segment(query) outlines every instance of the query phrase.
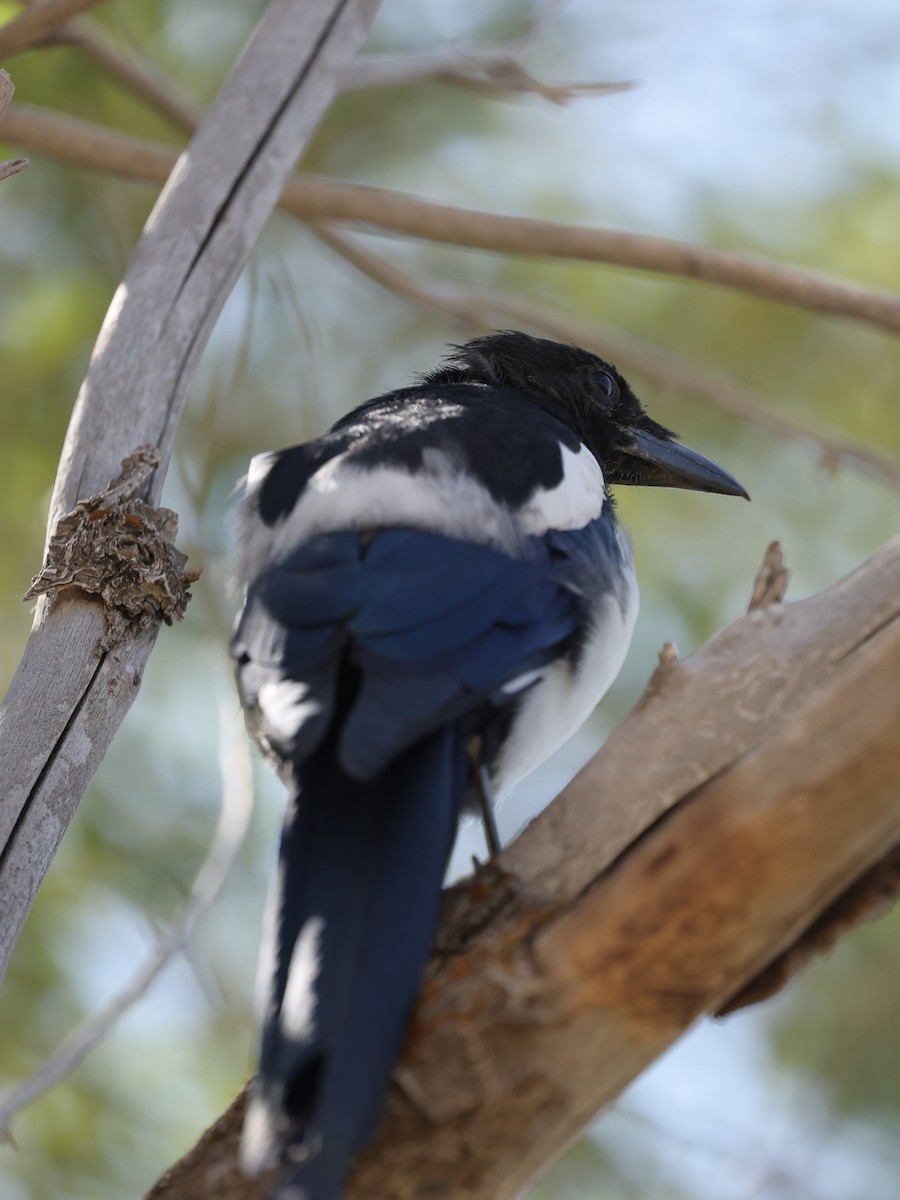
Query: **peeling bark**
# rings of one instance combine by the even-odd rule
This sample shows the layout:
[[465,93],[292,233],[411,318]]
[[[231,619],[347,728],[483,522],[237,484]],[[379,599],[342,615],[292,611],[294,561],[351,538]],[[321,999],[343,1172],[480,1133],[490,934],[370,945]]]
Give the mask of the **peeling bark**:
[[190,598],[190,585],[200,577],[201,568],[185,569],[187,559],[174,545],[178,524],[177,514],[169,509],[152,507],[138,497],[141,489],[159,465],[159,454],[151,447],[143,447],[123,461],[121,474],[98,494],[78,503],[75,509],[61,517],[49,541],[45,564],[25,595],[26,600],[72,587],[102,598],[108,627],[100,648],[107,649],[132,631],[148,630],[183,617]]

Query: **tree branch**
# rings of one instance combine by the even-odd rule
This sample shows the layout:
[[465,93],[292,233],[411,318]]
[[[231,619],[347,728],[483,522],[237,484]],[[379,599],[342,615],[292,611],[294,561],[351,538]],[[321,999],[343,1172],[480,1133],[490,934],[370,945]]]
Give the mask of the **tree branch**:
[[[457,1200],[512,1200],[624,1086],[703,1013],[716,1013],[789,948],[810,937],[821,946],[821,920],[887,854],[880,899],[900,884],[895,849],[900,843],[900,539],[829,590],[796,604],[755,608],[684,662],[667,654],[639,704],[573,782],[492,865],[447,893],[441,932],[378,1142],[359,1162],[347,1197],[411,1200],[422,1195]],[[235,1159],[243,1101],[239,1099],[191,1152],[152,1188],[147,1200],[261,1200],[270,1181],[243,1181]],[[872,905],[859,905],[855,918],[870,916]],[[852,923],[847,901],[841,930]]]
[[[4,70],[0,70],[0,121],[2,121],[15,90],[10,75]],[[25,169],[29,164],[27,159],[20,158],[12,160],[0,160],[0,181],[12,176]]]
[[[597,262],[723,286],[761,298],[863,322],[894,333],[900,332],[900,296],[736,251],[726,251],[655,237],[461,208],[390,190],[308,175],[294,174],[283,191],[280,207],[305,221],[341,221],[360,225],[377,233],[386,232],[493,252]],[[164,180],[177,154],[158,143],[111,132],[101,126],[18,104],[9,113],[4,131],[8,141],[72,164],[152,182]]]
[[[161,465],[147,487],[146,500],[156,504],[193,371],[217,316],[293,165],[334,96],[341,74],[361,47],[377,8],[377,0],[272,0],[251,40],[157,202],[103,326],[69,429],[51,506],[50,528],[85,495],[98,492],[137,444],[158,446]],[[0,971],[4,968],[33,898],[77,804],[136,693],[157,631],[153,627],[107,648],[103,606],[76,593],[49,604],[39,601],[34,631],[0,713],[0,891],[8,898],[0,925]]]
[[178,161],[180,149],[162,143],[116,132],[94,123],[33,105],[17,103],[7,112],[3,127],[4,140],[68,164],[111,173],[129,179],[164,184]]
[[219,757],[221,785],[221,810],[209,850],[196,876],[188,898],[177,915],[171,929],[161,937],[106,1005],[70,1033],[54,1053],[29,1077],[0,1095],[0,1141],[8,1139],[10,1123],[15,1115],[61,1082],[103,1041],[123,1014],[145,995],[164,968],[177,954],[187,951],[199,925],[217,900],[244,843],[253,809],[253,789],[252,768],[247,740],[235,726],[234,713],[223,705],[220,715]]
[[[454,44],[437,52],[392,56],[366,55],[348,68],[343,89],[348,91],[412,83],[441,77],[446,73],[451,76],[469,76],[469,80],[456,78],[450,81],[467,83],[478,76],[485,80],[493,69],[508,65],[537,42],[552,20],[560,6],[560,0],[540,0],[518,34],[504,41],[490,44]],[[599,85],[618,88],[624,85]]]
[[306,220],[327,219],[352,222],[378,232],[387,231],[444,243],[505,253],[599,262],[719,285],[760,297],[825,313],[862,320],[900,333],[900,297],[788,266],[738,251],[723,251],[661,238],[459,208],[384,189],[305,176],[291,179],[281,205]]
[[17,174],[29,166],[29,162],[27,158],[20,158],[18,159],[0,161],[0,181]]
[[572,82],[564,84],[547,84],[533,78],[518,62],[518,57],[536,41],[550,16],[538,14],[519,35],[505,42],[488,45],[452,45],[447,49],[435,52],[397,56],[365,56],[349,69],[344,84],[345,91],[410,85],[427,81],[434,81],[491,92],[519,92],[536,94],[559,105],[583,94],[611,94],[629,90],[635,85],[629,81],[605,82]]
[[159,72],[153,64],[134,54],[124,54],[117,49],[104,29],[89,19],[85,21],[75,21],[61,27],[55,32],[52,39],[54,43],[73,46],[92,59],[106,75],[153,109],[184,133],[191,134],[199,124],[203,114],[199,106]]
[[483,51],[476,56],[470,48],[447,52],[396,57],[373,57],[360,60],[351,70],[344,86],[346,92],[376,88],[406,86],[428,81],[438,82],[490,93],[517,93],[537,95],[556,104],[563,104],[580,96],[615,94],[630,90],[634,85],[631,81],[546,83],[535,78],[522,67],[508,51],[498,48],[493,54]]
[[72,17],[97,5],[101,0],[43,0],[43,2],[31,5],[0,28],[0,58],[9,58],[40,41]]
[[[443,52],[398,56],[369,56],[350,66],[341,83],[342,92],[412,84],[432,80],[489,92],[536,94],[559,105],[584,94],[612,94],[631,89],[631,82],[573,82],[549,85],[532,77],[518,63],[515,56],[526,50],[544,29],[548,17],[539,13],[518,37],[494,46],[459,46]],[[144,57],[120,52],[100,25],[88,19],[65,22],[41,40],[46,44],[73,46],[89,56],[105,74],[182,131],[191,134],[203,115],[198,106]]]
[[900,461],[890,455],[776,412],[769,403],[722,372],[697,363],[622,331],[566,313],[512,295],[414,277],[368,247],[321,222],[311,226],[318,237],[354,267],[395,294],[451,317],[472,332],[484,332],[508,325],[531,329],[557,340],[576,343],[616,362],[618,366],[633,368],[662,386],[685,391],[748,423],[817,449],[829,467],[842,464],[860,471],[900,491]]

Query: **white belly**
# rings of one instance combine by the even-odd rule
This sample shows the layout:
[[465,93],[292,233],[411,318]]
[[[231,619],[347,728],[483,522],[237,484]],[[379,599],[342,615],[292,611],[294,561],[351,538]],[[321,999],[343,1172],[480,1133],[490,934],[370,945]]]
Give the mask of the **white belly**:
[[504,791],[551,756],[584,722],[615,679],[624,661],[631,639],[638,611],[638,589],[633,571],[629,565],[626,586],[620,595],[607,594],[596,605],[592,629],[574,666],[564,660],[542,671],[539,682],[533,684],[523,697],[508,736],[502,747],[492,773],[492,783],[498,792]]

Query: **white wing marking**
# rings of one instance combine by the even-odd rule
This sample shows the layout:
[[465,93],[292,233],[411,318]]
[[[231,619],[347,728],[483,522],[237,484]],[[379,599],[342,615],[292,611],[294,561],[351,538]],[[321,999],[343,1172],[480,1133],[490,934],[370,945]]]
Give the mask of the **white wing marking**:
[[540,491],[533,495],[520,514],[519,521],[524,533],[539,536],[551,529],[564,530],[579,529],[600,516],[607,495],[602,471],[596,459],[586,446],[581,444],[577,452],[560,445],[563,462],[563,479],[555,488]]

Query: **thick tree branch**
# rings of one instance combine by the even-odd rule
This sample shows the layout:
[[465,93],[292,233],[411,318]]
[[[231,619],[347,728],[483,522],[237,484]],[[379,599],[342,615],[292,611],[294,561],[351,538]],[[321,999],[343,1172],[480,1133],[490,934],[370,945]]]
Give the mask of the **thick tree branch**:
[[[667,654],[638,706],[564,792],[492,866],[448,892],[441,932],[379,1142],[359,1162],[349,1197],[512,1200],[622,1088],[703,1013],[715,1013],[796,944],[823,945],[822,921],[840,910],[841,929],[872,913],[872,903],[854,906],[853,888],[886,855],[880,899],[900,883],[895,850],[900,842],[900,539],[829,590],[799,603],[755,608],[683,663]],[[239,1099],[189,1154],[150,1191],[148,1200],[262,1200],[266,1186],[241,1180],[235,1155],[242,1103]]]
[[[158,447],[161,466],[145,489],[148,503],[157,503],[190,380],[213,323],[300,153],[333,98],[341,76],[362,45],[377,8],[377,0],[272,0],[249,44],[158,200],[106,319],[67,434],[51,508],[50,528],[83,497],[98,492],[138,444]],[[34,631],[0,714],[0,890],[5,898],[0,933],[0,972],[4,968],[35,893],[78,802],[135,695],[155,637],[154,627],[107,647],[103,606],[77,594],[38,606]]]
[[[378,233],[391,233],[493,252],[597,262],[718,285],[763,298],[835,316],[858,320],[895,333],[900,332],[900,296],[736,251],[727,251],[656,237],[461,208],[386,189],[296,173],[284,188],[280,207],[305,221],[338,221],[356,224]],[[118,134],[96,125],[29,106],[13,105],[3,131],[10,142],[69,163],[151,182],[164,180],[177,154],[161,144]]]

